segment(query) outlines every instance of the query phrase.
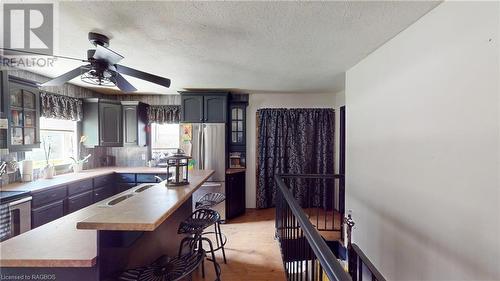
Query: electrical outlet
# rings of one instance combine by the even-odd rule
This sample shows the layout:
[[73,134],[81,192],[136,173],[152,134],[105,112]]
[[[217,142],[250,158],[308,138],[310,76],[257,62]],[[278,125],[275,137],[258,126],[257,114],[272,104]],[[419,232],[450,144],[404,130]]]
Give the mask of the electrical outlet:
[[141,156],[143,161],[147,160],[146,159],[146,155],[144,152]]

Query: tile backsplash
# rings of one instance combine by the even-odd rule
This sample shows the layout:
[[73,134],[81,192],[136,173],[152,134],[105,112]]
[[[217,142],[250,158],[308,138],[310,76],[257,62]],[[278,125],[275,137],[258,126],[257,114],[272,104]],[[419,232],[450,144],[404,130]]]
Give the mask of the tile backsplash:
[[148,158],[148,147],[96,147],[94,148],[86,148],[82,151],[82,155],[92,154],[90,158],[89,157],[89,162],[85,164],[84,168],[87,169],[102,167],[103,166],[102,159],[109,155],[115,157],[115,166],[146,166]]

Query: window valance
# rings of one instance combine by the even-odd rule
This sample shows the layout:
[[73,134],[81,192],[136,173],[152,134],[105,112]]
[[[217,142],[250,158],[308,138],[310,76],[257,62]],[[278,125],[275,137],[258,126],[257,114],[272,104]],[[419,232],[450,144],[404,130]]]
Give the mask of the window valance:
[[148,117],[149,123],[167,124],[178,123],[180,122],[180,105],[150,105],[148,108]]
[[81,99],[60,95],[44,92],[40,93],[41,111],[41,115],[42,117],[59,119],[76,121],[80,121],[83,116],[83,103]]

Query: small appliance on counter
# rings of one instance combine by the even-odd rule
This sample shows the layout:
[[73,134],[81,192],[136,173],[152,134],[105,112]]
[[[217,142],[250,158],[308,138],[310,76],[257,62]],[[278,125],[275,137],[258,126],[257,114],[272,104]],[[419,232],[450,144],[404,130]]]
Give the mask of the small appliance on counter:
[[33,181],[33,161],[31,160],[24,160],[20,162],[21,166],[21,178],[22,182],[29,182]]
[[188,177],[188,169],[189,161],[191,157],[186,155],[182,149],[178,149],[177,152],[172,154],[166,158],[167,168],[168,174],[172,176],[168,176],[167,186],[180,186],[189,184]]

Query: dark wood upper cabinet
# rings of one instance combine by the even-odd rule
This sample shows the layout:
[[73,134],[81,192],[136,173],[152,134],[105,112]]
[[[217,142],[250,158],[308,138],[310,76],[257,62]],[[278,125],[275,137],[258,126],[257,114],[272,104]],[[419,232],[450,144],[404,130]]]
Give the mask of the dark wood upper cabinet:
[[196,123],[203,122],[204,117],[203,114],[203,96],[196,94],[183,94],[181,97],[181,121],[186,122]]
[[181,92],[181,121],[188,123],[225,123],[227,119],[227,99],[228,93],[220,92]]
[[229,114],[230,121],[230,145],[238,145],[245,146],[246,142],[246,104],[242,103],[230,103],[230,116]]
[[227,119],[226,120],[227,110],[227,95],[204,95],[204,122],[211,123],[225,123]]
[[39,119],[40,115],[39,100],[39,95],[40,91],[34,82],[11,76],[5,79],[6,75],[2,73],[2,100],[3,110],[9,121],[9,128],[6,137],[6,144],[10,151],[26,151],[40,147]]
[[87,141],[83,144],[88,147],[100,146],[115,147],[123,146],[122,110],[122,106],[120,102],[116,101],[92,98],[84,100],[83,112],[84,116],[82,126],[83,135],[87,136]]
[[248,105],[248,94],[231,94],[229,101],[229,111],[228,116],[229,120],[228,129],[229,157],[229,168],[242,168],[246,167],[246,121],[247,117],[246,113],[246,109]]
[[147,146],[147,135],[146,131],[147,121],[147,105],[143,103],[134,101],[122,101],[123,125],[123,146]]

